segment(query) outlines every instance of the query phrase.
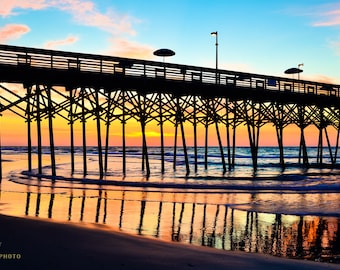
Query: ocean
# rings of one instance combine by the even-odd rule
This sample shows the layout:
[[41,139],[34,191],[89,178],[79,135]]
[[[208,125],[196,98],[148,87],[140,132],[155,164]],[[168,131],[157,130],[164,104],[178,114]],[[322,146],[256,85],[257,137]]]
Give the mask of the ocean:
[[[258,166],[256,173],[253,168],[250,149],[246,147],[236,147],[235,156],[235,167],[224,173],[218,147],[208,147],[207,168],[205,168],[205,148],[198,148],[197,170],[195,171],[194,148],[188,148],[190,174],[187,173],[183,149],[178,148],[175,160],[172,147],[165,147],[165,172],[161,172],[161,149],[157,147],[148,147],[150,173],[148,177],[142,166],[143,162],[142,147],[127,147],[126,156],[126,172],[123,176],[123,156],[121,147],[110,147],[108,152],[107,171],[103,179],[99,177],[98,147],[87,147],[86,163],[83,159],[82,147],[75,147],[75,172],[71,172],[70,151],[69,147],[56,147],[56,178],[51,177],[50,149],[46,146],[42,150],[42,173],[38,174],[37,148],[33,148],[32,159],[32,172],[27,172],[27,147],[6,147],[2,146],[2,180],[0,188],[0,213],[12,216],[46,218],[61,222],[67,222],[93,226],[105,225],[109,229],[170,241],[174,241],[226,250],[235,250],[260,253],[283,257],[305,259],[325,262],[340,263],[340,168],[327,166],[320,168],[313,166],[304,169],[299,163],[299,147],[284,147],[285,165],[284,171],[280,165],[278,147],[259,147]],[[316,164],[317,148],[307,148],[310,165]],[[325,148],[323,159],[324,164],[330,164],[330,155]],[[84,176],[84,165],[87,171]]]

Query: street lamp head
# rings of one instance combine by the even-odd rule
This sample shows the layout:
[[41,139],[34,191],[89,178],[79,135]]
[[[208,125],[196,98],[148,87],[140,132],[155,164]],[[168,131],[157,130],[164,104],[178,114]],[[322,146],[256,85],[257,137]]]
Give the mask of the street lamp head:
[[216,35],[217,37],[218,32],[216,30],[215,32],[211,32],[211,35]]

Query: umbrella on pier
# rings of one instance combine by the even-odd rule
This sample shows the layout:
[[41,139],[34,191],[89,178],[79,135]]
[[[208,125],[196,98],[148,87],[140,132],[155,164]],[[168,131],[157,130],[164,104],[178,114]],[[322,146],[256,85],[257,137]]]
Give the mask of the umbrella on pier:
[[304,71],[298,68],[292,67],[294,68],[290,68],[284,71],[286,72],[283,73],[288,74],[294,74],[303,72]]
[[175,55],[175,52],[169,49],[168,49],[162,48],[164,49],[159,49],[155,51],[154,52],[153,54],[157,56],[159,56],[166,57]]
[[164,57],[169,57],[175,55],[175,52],[170,49],[162,48],[163,49],[159,49],[155,51],[154,52],[153,54],[157,56],[159,56],[163,57],[163,63],[164,61]]

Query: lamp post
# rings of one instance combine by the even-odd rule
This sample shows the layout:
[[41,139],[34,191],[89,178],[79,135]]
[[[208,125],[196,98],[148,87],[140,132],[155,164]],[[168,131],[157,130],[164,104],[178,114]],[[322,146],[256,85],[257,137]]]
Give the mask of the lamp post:
[[215,81],[216,79],[216,85],[218,82],[218,72],[217,74],[218,68],[218,33],[216,30],[215,32],[211,32],[211,35],[216,37],[216,44],[215,42],[216,50],[216,77]]
[[[300,71],[300,67],[305,65],[302,63],[300,64],[298,64],[298,68]],[[298,80],[300,80],[300,74],[302,71],[298,73]]]

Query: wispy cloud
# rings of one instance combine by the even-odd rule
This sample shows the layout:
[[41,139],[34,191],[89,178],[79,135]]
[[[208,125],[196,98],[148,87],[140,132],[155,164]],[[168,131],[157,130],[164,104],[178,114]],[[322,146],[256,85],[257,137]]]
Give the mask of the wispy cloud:
[[123,33],[133,35],[136,33],[132,26],[133,22],[138,22],[138,20],[126,14],[119,13],[111,9],[109,9],[104,12],[99,11],[94,3],[90,1],[74,0],[60,0],[58,1],[52,1],[51,4],[57,8],[68,12],[72,15],[76,22],[83,25],[96,27],[102,30],[115,34]]
[[61,40],[59,40],[49,41],[44,44],[44,48],[49,49],[55,49],[61,47],[59,46],[64,46],[76,43],[78,41],[78,37],[72,36],[70,36],[65,39]]
[[320,6],[318,7],[318,11],[313,13],[318,17],[320,17],[320,19],[312,24],[313,26],[318,27],[323,27],[340,25],[340,5],[338,4],[334,4],[330,5],[326,5]]
[[316,74],[312,75],[303,75],[303,79],[306,80],[315,81],[327,84],[336,84],[336,79],[331,77],[320,74]]
[[9,40],[12,40],[20,38],[23,35],[29,32],[30,30],[30,28],[28,26],[20,24],[8,24],[1,28],[0,29],[0,43],[5,43]]

